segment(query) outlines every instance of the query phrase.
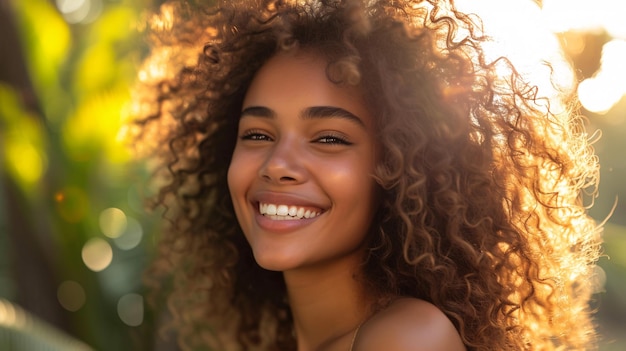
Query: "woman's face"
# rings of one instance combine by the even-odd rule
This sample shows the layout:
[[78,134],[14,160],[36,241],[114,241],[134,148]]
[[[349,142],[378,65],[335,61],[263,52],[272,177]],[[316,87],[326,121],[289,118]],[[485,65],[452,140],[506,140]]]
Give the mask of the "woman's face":
[[228,174],[228,183],[237,218],[259,264],[268,270],[285,271],[325,264],[347,259],[359,260],[362,244],[370,226],[376,208],[375,201],[376,185],[372,177],[376,158],[373,119],[365,105],[359,90],[355,87],[339,86],[332,83],[326,77],[326,62],[317,56],[305,53],[293,54],[281,53],[269,60],[258,72],[251,84],[244,101],[238,129],[238,137]]

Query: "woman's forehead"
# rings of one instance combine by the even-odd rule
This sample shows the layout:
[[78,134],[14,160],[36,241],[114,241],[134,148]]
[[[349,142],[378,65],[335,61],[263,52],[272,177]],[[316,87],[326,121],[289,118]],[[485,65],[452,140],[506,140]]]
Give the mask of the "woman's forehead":
[[324,59],[322,55],[307,51],[294,53],[290,52],[277,54],[265,63],[256,74],[248,89],[243,105],[244,109],[251,106],[264,106],[278,112],[282,111],[289,112],[289,108],[296,108],[300,111],[315,106],[330,106],[342,108],[363,119],[366,124],[371,124],[371,115],[359,86],[333,83],[327,76],[328,61]]

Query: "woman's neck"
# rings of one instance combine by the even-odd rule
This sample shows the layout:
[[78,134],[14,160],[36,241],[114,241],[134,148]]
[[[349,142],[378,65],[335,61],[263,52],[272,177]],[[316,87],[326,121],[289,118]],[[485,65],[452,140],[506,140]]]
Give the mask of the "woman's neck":
[[360,269],[360,260],[348,259],[313,268],[306,268],[290,271],[284,273],[289,300],[294,320],[294,326],[297,338],[298,351],[348,350],[355,330],[369,315],[371,302],[357,276]]

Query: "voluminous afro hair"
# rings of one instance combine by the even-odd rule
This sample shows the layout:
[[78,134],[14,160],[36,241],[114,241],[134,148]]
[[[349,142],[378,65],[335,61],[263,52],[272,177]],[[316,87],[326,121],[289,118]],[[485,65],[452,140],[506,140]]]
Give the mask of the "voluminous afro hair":
[[225,0],[213,5],[201,1],[167,2],[150,21],[151,52],[139,77],[132,128],[137,150],[154,160],[155,204],[165,207],[167,222],[155,261],[147,276],[158,298],[166,298],[182,346],[186,349],[295,350],[292,321],[281,273],[263,270],[256,264],[235,217],[225,178],[234,146],[243,97],[257,70],[277,52],[311,49],[328,59],[327,77],[336,84],[359,85],[376,119],[381,155],[375,174],[383,199],[368,238],[368,254],[364,261],[362,282],[377,300],[373,313],[398,296],[410,296],[432,302],[455,324],[468,350],[588,350],[593,348],[593,328],[589,314],[590,278],[599,249],[599,228],[587,215],[580,191],[594,187],[599,169],[574,105],[553,114],[531,85],[525,84],[506,58],[487,63],[481,47],[485,40],[475,18],[456,11],[450,1],[420,0],[297,0]]

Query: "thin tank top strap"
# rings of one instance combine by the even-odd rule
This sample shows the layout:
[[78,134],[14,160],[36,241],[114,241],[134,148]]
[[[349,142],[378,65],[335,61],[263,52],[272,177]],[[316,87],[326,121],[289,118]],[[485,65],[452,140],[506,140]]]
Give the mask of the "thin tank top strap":
[[358,333],[360,329],[364,322],[361,322],[357,327],[354,332],[349,351],[353,351],[353,350]]

